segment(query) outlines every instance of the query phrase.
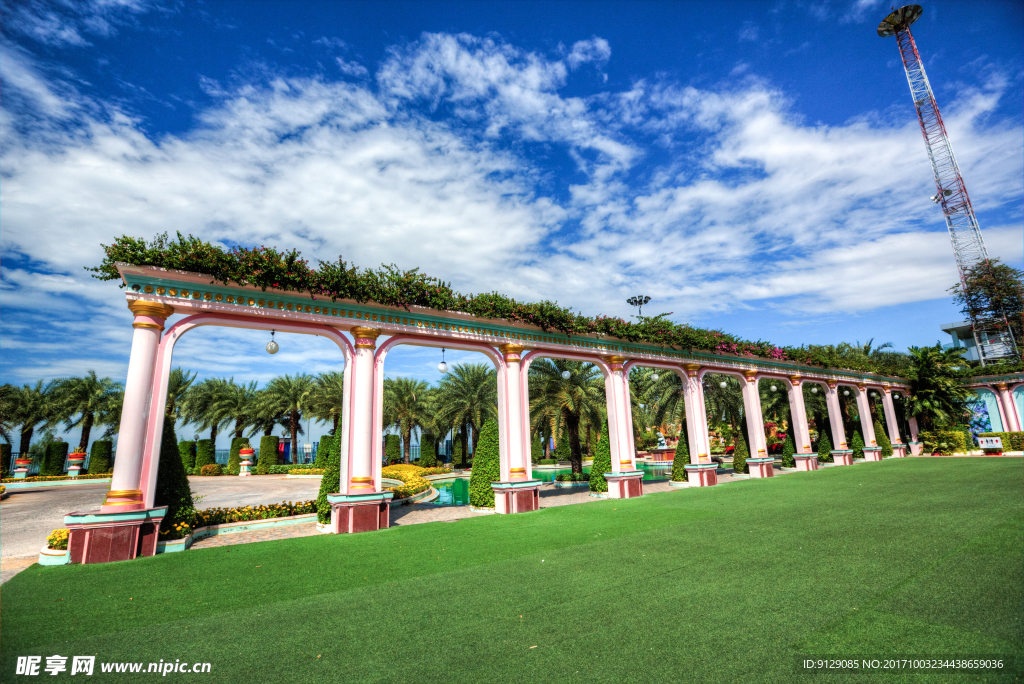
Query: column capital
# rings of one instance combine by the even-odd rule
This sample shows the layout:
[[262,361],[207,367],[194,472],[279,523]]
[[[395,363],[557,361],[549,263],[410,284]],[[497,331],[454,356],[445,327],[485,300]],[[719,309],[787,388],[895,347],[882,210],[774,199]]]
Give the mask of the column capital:
[[748,382],[754,382],[758,373],[758,371],[754,369],[747,369],[742,372]]
[[619,355],[611,355],[604,357],[607,362],[613,371],[623,371],[623,364],[626,362],[627,358],[623,356]]
[[802,376],[798,374],[790,375],[789,377],[790,380],[793,386],[800,386],[802,382]]
[[521,354],[524,349],[524,346],[516,343],[507,343],[500,346],[499,349],[501,351],[506,362],[519,362],[521,359]]
[[833,390],[837,389],[838,386],[838,382],[834,380],[827,380],[826,383],[829,388]]
[[371,349],[375,349],[377,339],[382,333],[381,329],[358,326],[353,326],[350,331],[355,339],[355,348],[360,349],[364,348]]
[[697,377],[699,371],[701,367],[700,364],[690,363],[686,364],[683,364],[683,367],[689,377]]
[[866,387],[865,383],[861,382],[858,382],[856,386],[858,390],[862,393],[866,391]]
[[160,303],[143,300],[131,300],[126,304],[135,317],[133,324],[133,328],[150,328],[160,330],[164,330],[163,321],[175,312],[172,306]]
[[1006,383],[999,383],[995,385],[996,389],[1000,391],[1001,392],[1007,391],[1008,389],[1008,384]]

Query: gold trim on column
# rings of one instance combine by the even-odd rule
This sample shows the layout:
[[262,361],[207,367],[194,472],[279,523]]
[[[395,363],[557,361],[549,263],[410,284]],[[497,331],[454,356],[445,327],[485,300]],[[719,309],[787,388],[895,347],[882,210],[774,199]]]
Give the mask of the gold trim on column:
[[791,380],[792,385],[796,386],[800,386],[802,382],[802,376],[796,375],[789,376],[790,382]]
[[857,383],[857,389],[862,392],[866,392],[866,385],[863,383]]
[[838,381],[832,380],[827,380],[826,383],[830,389],[836,389],[838,386]]
[[521,353],[524,349],[524,346],[516,343],[507,343],[500,346],[499,349],[502,353],[506,362],[521,361]]
[[136,329],[154,329],[162,331],[166,328],[163,325],[149,322],[141,322],[137,321],[132,323],[132,327]]
[[746,378],[748,382],[754,382],[759,371],[752,369],[743,370],[743,374]]
[[[143,494],[141,490],[136,489],[134,490],[109,490],[102,505],[105,506],[131,505],[137,505],[143,503]],[[128,500],[116,501],[111,501],[111,497]]]
[[1003,391],[1007,391],[1008,389],[1008,384],[1006,383],[997,383],[999,384],[995,385],[996,389],[1001,392]]
[[353,477],[351,480],[351,484],[350,489],[374,489],[373,482],[373,478],[369,477]]
[[140,300],[132,300],[127,303],[128,307],[133,314],[137,316],[146,316],[165,319],[174,313],[174,307],[163,303]]
[[612,371],[623,371],[623,365],[627,359],[626,357],[619,355],[611,355],[604,357]]
[[683,367],[689,377],[696,377],[698,374],[701,367],[700,364],[690,363],[686,364],[683,364]]
[[364,348],[375,349],[377,339],[382,333],[381,329],[358,326],[353,326],[350,330],[355,340],[355,346],[357,349]]
[[510,475],[521,474],[525,474],[526,471],[525,468],[513,468],[511,469],[510,470]]

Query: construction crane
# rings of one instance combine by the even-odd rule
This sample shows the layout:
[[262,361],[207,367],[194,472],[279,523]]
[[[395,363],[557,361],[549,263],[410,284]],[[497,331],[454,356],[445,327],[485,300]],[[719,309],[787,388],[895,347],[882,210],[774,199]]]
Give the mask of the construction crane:
[[[966,277],[968,272],[979,265],[989,263],[989,256],[971,203],[944,126],[942,118],[910,28],[923,12],[921,5],[909,5],[893,11],[878,25],[877,34],[882,37],[896,37],[933,172],[937,191],[930,199],[942,207],[957,263],[962,287],[967,292]],[[970,309],[973,334],[982,365],[989,363],[1018,358],[1017,343],[1009,326],[1005,312],[999,312],[995,315],[983,315],[972,308]]]

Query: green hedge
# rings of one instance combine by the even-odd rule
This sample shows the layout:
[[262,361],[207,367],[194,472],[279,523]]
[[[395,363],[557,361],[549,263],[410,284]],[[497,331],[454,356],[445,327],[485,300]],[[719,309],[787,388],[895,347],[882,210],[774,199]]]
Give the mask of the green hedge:
[[168,530],[178,523],[185,522],[191,523],[195,512],[193,499],[187,474],[179,454],[173,420],[165,415],[164,428],[159,457],[156,487],[154,495],[155,506],[169,506],[161,525],[161,530]]
[[68,452],[69,446],[67,442],[50,442],[46,447],[45,453],[41,465],[40,474],[46,476],[58,476],[64,474],[64,465]]
[[384,454],[388,465],[404,462],[403,459],[400,438],[398,435],[387,435],[385,439]]
[[313,464],[315,468],[326,469],[332,457],[338,462],[340,468],[340,435],[327,435],[322,437],[318,445],[316,457]]
[[426,468],[432,468],[438,465],[436,448],[437,444],[432,435],[427,435],[423,434],[420,440],[420,457],[418,461],[418,466]]
[[854,431],[853,437],[850,443],[850,449],[853,451],[852,458],[856,459],[860,458],[864,458],[864,454],[863,449],[865,445],[862,437],[859,431]]
[[186,440],[178,442],[178,450],[184,467],[187,472],[192,472],[196,464],[196,442]]
[[464,457],[461,439],[456,438],[453,449],[452,464],[455,468],[464,469],[466,465],[466,460]]
[[781,458],[781,466],[783,467],[794,468],[796,464],[794,459],[795,449],[795,444],[792,434],[792,427],[791,425],[790,434],[788,434],[784,443]]
[[0,479],[9,477],[10,473],[10,466],[12,451],[11,445],[6,443],[0,443]]
[[340,492],[340,459],[337,461],[330,462],[324,472],[316,501],[317,513],[317,519],[322,524],[326,524],[330,522],[331,518],[331,507],[326,495]]
[[113,444],[112,440],[97,440],[93,442],[89,462],[88,472],[91,474],[111,473],[113,468],[112,458]]
[[1024,432],[993,432],[989,433],[980,433],[978,437],[999,437],[1002,441],[1004,451],[1024,451]]
[[215,453],[215,444],[213,440],[209,439],[197,440],[196,447],[196,459],[194,468],[201,470],[203,466],[216,463]]
[[749,450],[742,431],[736,436],[736,441],[733,458],[733,468],[735,473],[749,473],[749,467],[745,461],[749,455]]
[[542,459],[537,461],[536,465],[558,465],[558,461],[555,459]]
[[554,455],[556,461],[569,462],[571,461],[571,451],[569,443],[569,437],[567,431],[564,431],[557,443]]
[[602,427],[599,440],[596,446],[593,460],[590,472],[590,491],[595,492],[608,492],[608,486],[604,473],[611,472],[611,465],[610,442],[608,422],[606,420]]
[[833,462],[832,450],[833,450],[831,442],[828,433],[824,430],[819,430],[818,455],[818,463]]
[[199,474],[203,476],[219,476],[224,474],[224,470],[221,464],[214,463],[202,466]]
[[315,462],[312,464],[283,464],[270,466],[268,474],[288,474],[292,473],[297,474],[307,474],[302,471],[323,470],[327,468],[318,468]]
[[495,503],[494,496],[490,483],[500,481],[499,444],[499,430],[497,422],[492,419],[486,422],[481,430],[480,437],[474,457],[469,487],[470,492],[470,504],[479,507],[494,507]]
[[928,454],[938,453],[944,455],[956,453],[966,453],[968,449],[967,438],[961,430],[934,430],[920,433],[918,439],[923,443],[923,453]]
[[690,463],[690,455],[689,451],[687,426],[684,419],[682,426],[674,456],[671,480],[677,482],[688,481],[688,475],[684,466]]
[[533,464],[539,463],[543,458],[544,451],[543,448],[542,439],[539,437],[531,443],[531,460]]
[[876,436],[876,444],[882,448],[881,454],[883,458],[892,456],[894,452],[892,445],[880,421],[875,419],[874,424],[874,428]]
[[277,465],[278,457],[279,436],[262,436],[260,443],[258,461],[256,471],[257,474],[269,474],[270,467]]
[[238,475],[240,471],[240,466],[241,460],[239,452],[242,447],[249,445],[249,439],[242,437],[237,437],[232,439],[230,448],[230,452],[226,472],[231,475]]

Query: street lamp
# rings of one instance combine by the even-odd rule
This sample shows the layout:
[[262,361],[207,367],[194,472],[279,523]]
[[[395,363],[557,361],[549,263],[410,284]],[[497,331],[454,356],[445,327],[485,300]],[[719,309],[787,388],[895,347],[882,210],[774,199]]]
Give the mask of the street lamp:
[[720,388],[724,389],[726,388],[728,384],[727,381],[721,381],[719,384]]
[[638,307],[638,317],[642,317],[642,306],[646,304],[651,300],[650,296],[639,295],[627,299],[627,303],[633,306]]
[[850,394],[849,390],[844,390],[843,394],[845,395],[843,396],[849,396]]
[[276,331],[272,330],[272,340],[267,344],[265,348],[267,352],[272,355],[277,353],[279,350],[279,346],[274,340],[274,335]]
[[448,372],[448,366],[444,360],[444,354],[446,349],[442,348],[442,361],[438,365],[438,370],[441,374]]
[[653,373],[650,377],[653,382],[655,382],[659,381],[660,376],[656,373]]
[[814,394],[818,394],[818,390],[817,386],[812,386],[810,391]]
[[777,392],[778,389],[776,385],[771,385],[770,388],[772,392]]
[[571,376],[571,372],[567,370],[566,370],[561,373],[561,377],[565,380],[569,380]]

